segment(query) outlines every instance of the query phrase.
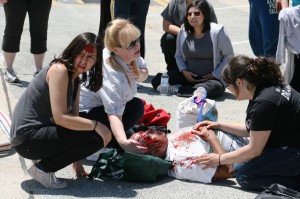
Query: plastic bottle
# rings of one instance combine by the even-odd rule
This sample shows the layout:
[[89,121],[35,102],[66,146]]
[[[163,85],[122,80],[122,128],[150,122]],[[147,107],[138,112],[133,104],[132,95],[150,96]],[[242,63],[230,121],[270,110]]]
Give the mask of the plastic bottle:
[[161,95],[168,95],[169,93],[169,77],[167,73],[168,72],[164,72],[161,77],[160,92]]

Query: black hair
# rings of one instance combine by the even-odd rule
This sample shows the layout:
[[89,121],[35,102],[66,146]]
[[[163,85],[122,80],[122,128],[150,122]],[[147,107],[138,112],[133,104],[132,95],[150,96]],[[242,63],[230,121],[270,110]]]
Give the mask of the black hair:
[[[203,28],[202,33],[206,32],[206,31],[210,30],[211,27],[210,26],[211,19],[210,16],[210,7],[207,1],[205,0],[195,0],[189,5],[188,6],[186,12],[187,13],[191,7],[198,7],[201,12],[202,13],[204,17],[203,24]],[[185,17],[184,21],[184,25],[185,29],[188,34],[192,34],[195,32],[194,28],[190,25],[187,17]]]
[[101,88],[103,80],[102,69],[102,54],[103,46],[101,42],[97,42],[97,38],[95,34],[93,33],[87,32],[79,35],[75,37],[58,58],[54,58],[54,60],[49,64],[57,63],[61,63],[65,65],[67,67],[69,78],[71,78],[74,73],[74,65],[76,56],[79,55],[86,45],[91,44],[95,46],[97,50],[96,61],[96,62],[93,67],[89,71],[82,74],[80,79],[80,83],[81,83],[85,86],[92,91],[96,92],[97,91]]
[[224,69],[222,73],[223,80],[228,84],[232,84],[236,88],[236,81],[238,78],[247,80],[251,84],[256,86],[261,85],[267,85],[282,86],[284,83],[284,79],[280,70],[280,65],[275,62],[272,58],[263,57],[253,58],[243,55],[238,55],[230,58],[228,65]]

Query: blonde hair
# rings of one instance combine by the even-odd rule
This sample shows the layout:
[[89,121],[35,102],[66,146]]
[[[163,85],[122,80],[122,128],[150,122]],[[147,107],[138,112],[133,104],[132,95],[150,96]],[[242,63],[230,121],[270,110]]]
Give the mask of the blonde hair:
[[[126,76],[129,86],[130,84],[130,80],[127,73],[124,68],[120,65],[114,57],[113,55],[114,55],[113,51],[115,47],[126,48],[130,43],[131,42],[137,38],[140,37],[140,30],[135,26],[128,20],[124,19],[115,19],[109,23],[105,31],[104,42],[105,47],[112,52],[112,55],[107,59],[109,60],[105,60],[114,70],[122,72]],[[132,64],[135,72],[138,72],[138,68],[135,60]]]

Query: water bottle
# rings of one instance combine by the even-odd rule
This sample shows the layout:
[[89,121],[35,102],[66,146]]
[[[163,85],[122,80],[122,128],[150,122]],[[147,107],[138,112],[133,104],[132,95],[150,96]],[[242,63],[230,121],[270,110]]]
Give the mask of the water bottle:
[[168,95],[169,93],[169,77],[167,73],[168,72],[164,72],[161,77],[160,91],[161,95]]

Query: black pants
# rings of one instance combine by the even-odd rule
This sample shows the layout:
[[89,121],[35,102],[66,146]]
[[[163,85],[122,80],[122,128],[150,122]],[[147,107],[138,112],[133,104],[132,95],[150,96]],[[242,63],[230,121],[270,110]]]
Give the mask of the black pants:
[[2,51],[14,53],[19,52],[20,48],[20,41],[23,30],[23,27],[26,15],[28,12],[30,26],[31,46],[31,54],[41,54],[47,52],[47,40],[48,20],[51,7],[52,3],[52,0],[10,0],[4,4],[4,7],[6,22],[2,45]]
[[104,32],[108,24],[111,20],[111,15],[110,8],[111,0],[101,0],[101,4],[100,17],[100,22],[98,34],[98,38],[103,44],[104,42]]
[[41,159],[40,164],[45,172],[55,172],[67,166],[72,163],[82,159],[100,150],[103,146],[103,141],[101,137],[94,131],[76,131],[68,129],[55,125],[51,126],[44,127],[30,134],[23,143],[15,148],[18,153],[25,158],[36,160]]
[[[135,124],[136,125],[139,120],[143,117],[144,113],[144,105],[141,99],[134,97],[133,99],[126,103],[125,109],[122,118],[124,129],[125,132],[132,128]],[[110,122],[109,122],[107,114],[104,109],[104,106],[100,106],[92,109],[87,113],[80,113],[80,116],[90,119],[99,121],[100,122],[106,126],[111,130]],[[114,137],[113,137],[112,141],[109,143],[108,147],[118,147],[118,145]]]
[[176,49],[176,40],[177,36],[169,33],[165,33],[161,38],[160,43],[161,41],[161,46],[162,52],[164,55],[165,61],[167,65],[167,71],[171,71],[177,69],[179,69],[178,68],[175,57]]
[[[174,69],[176,70],[168,71],[169,81],[169,85],[174,85],[179,84],[183,86],[179,88],[178,93],[179,96],[189,97],[193,95],[193,92],[198,88],[194,88],[195,84],[191,84],[191,83],[187,81],[183,74],[178,70],[180,69]],[[214,98],[219,96],[223,94],[225,89],[223,84],[218,80],[209,80],[207,81],[202,83],[198,83],[196,87],[203,87],[206,89],[208,98]],[[151,83],[155,91],[160,84],[161,78],[162,73],[158,73],[152,80]]]
[[295,54],[294,62],[295,66],[292,80],[290,84],[296,91],[300,92],[300,54],[296,55]]

